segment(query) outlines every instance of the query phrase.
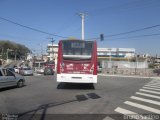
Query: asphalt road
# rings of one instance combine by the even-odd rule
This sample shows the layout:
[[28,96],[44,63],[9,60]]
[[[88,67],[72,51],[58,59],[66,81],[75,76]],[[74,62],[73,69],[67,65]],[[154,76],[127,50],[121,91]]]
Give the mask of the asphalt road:
[[[26,85],[22,88],[9,88],[0,90],[0,113],[6,114],[6,113],[16,115],[10,117],[17,117],[21,119],[34,119],[34,117],[41,120],[45,120],[45,118],[53,117],[57,119],[98,119],[103,120],[101,119],[108,120],[120,120],[118,117],[125,114],[124,110],[128,110],[140,114],[147,114],[154,113],[154,111],[150,111],[142,109],[137,107],[132,105],[131,102],[140,103],[144,102],[136,99],[135,97],[141,97],[145,98],[146,97],[136,94],[141,92],[145,93],[147,91],[140,90],[150,82],[159,84],[160,81],[144,78],[111,77],[99,76],[98,79],[98,83],[93,86],[89,84],[57,84],[55,76],[26,76]],[[152,105],[155,109],[160,111],[160,107],[156,105]],[[152,103],[146,103],[142,105],[150,106]],[[133,99],[131,100],[130,96],[134,96]],[[151,93],[152,95],[156,95],[155,93]],[[158,99],[157,97],[153,100]],[[156,96],[160,96],[159,94]]]

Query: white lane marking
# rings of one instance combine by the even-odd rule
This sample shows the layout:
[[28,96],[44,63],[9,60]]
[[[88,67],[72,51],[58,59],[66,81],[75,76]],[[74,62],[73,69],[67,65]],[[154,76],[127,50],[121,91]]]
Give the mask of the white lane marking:
[[158,82],[160,81],[155,79],[150,82]]
[[160,85],[160,83],[148,83],[145,85]]
[[160,89],[160,87],[154,86],[142,86],[145,87],[156,88]]
[[[145,116],[140,115],[136,113],[123,108],[118,107],[113,111],[115,111],[124,115],[125,115],[125,116],[123,117],[127,119],[128,118],[136,119],[141,120],[153,120],[149,118],[148,118]],[[128,116],[128,117],[124,117],[126,116]]]
[[148,97],[160,99],[160,97],[155,95],[148,94],[139,92],[136,92],[136,94]]
[[160,80],[153,80],[148,83],[156,82],[160,82]]
[[148,87],[142,87],[145,89],[155,90],[160,91],[160,89]]
[[158,80],[153,80],[155,81],[151,81],[148,83],[160,83],[160,81]]
[[106,117],[102,120],[113,120],[115,119],[111,119],[113,118],[106,116],[108,117]]
[[160,86],[156,85],[145,85],[143,86],[151,87],[155,87],[160,88]]
[[157,82],[149,82],[151,83],[146,83],[149,84],[160,84]]
[[133,96],[129,97],[132,99],[141,101],[153,104],[158,105],[160,106],[160,102],[152,100],[139,97]]
[[153,85],[154,86],[155,85],[160,86],[160,83],[153,83],[149,84],[146,85]]
[[151,112],[158,114],[160,114],[160,110],[158,109],[157,109],[150,107],[140,104],[128,101],[127,101],[123,103],[125,103],[125,104],[138,108]]
[[160,94],[160,92],[152,91],[150,90],[140,89],[140,91],[152,93],[156,94]]
[[160,80],[153,80],[148,83],[153,82],[158,82]]

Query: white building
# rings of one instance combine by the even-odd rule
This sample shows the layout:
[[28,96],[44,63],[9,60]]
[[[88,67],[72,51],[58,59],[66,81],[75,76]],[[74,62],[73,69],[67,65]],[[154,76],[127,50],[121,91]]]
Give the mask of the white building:
[[51,45],[53,44],[48,44],[47,47],[48,58],[51,60],[55,60],[56,57],[57,59],[58,51],[58,44],[55,44]]
[[[97,50],[97,54],[99,59],[102,58],[104,59],[109,57],[114,58],[127,58],[134,57],[135,55],[135,49],[133,48],[98,48]],[[51,60],[55,60],[57,58],[58,52],[58,44],[55,44],[51,45],[53,44],[48,44],[47,48],[48,58]]]
[[97,52],[98,57],[110,57],[115,58],[113,57],[122,58],[127,58],[134,57],[135,53],[135,49],[133,48],[99,48],[98,47]]

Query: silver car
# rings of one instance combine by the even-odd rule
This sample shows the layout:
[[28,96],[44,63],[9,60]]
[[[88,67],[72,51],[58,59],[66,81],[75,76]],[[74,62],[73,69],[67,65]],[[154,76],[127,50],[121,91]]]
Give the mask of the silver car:
[[0,88],[8,87],[15,86],[19,87],[23,87],[25,83],[25,81],[24,77],[18,74],[13,72],[8,69],[2,68],[0,68]]
[[19,73],[19,74],[24,75],[33,75],[34,71],[29,67],[23,67],[25,68],[20,68]]

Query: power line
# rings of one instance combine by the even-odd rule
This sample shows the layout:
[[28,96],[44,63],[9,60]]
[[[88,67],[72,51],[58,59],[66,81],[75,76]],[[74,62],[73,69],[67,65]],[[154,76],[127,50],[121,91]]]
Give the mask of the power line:
[[[3,20],[11,23],[25,28],[30,29],[34,31],[49,35],[58,37],[63,38],[69,38],[67,37],[66,37],[54,34],[39,30],[39,29],[34,28],[20,24],[16,22],[14,22],[10,20],[0,17],[0,19],[2,19]],[[137,32],[146,30],[151,29],[158,27],[160,27],[160,24],[155,25],[151,26],[138,29],[133,30],[126,32],[125,32],[114,34],[108,35],[103,37],[108,37],[106,38],[113,37],[123,35],[129,34]],[[152,34],[150,35],[146,35],[136,36],[128,37],[126,38],[140,37],[151,36],[158,35],[160,34]],[[91,40],[95,39],[99,40],[101,38],[99,37],[95,38],[93,38],[87,39],[85,40]],[[117,39],[127,39],[125,38],[114,38]]]
[[21,24],[10,20],[5,18],[0,17],[0,19],[8,22],[22,27],[32,30],[38,32],[49,35],[58,37],[63,38],[69,38],[67,37],[62,36],[55,34],[49,33],[38,29],[34,28],[24,25]]
[[[113,37],[123,35],[129,34],[137,32],[146,30],[151,29],[158,27],[160,27],[160,24],[155,25],[151,26],[138,29],[132,30],[127,32],[117,33],[118,34],[113,34],[105,36],[103,37]],[[101,38],[99,37],[95,38],[86,39],[89,40],[95,39],[99,40]]]
[[140,35],[127,37],[116,38],[112,39],[104,39],[107,40],[112,40],[125,39],[136,38],[145,37],[158,36],[160,35],[160,33],[156,33],[154,34],[150,34]]

